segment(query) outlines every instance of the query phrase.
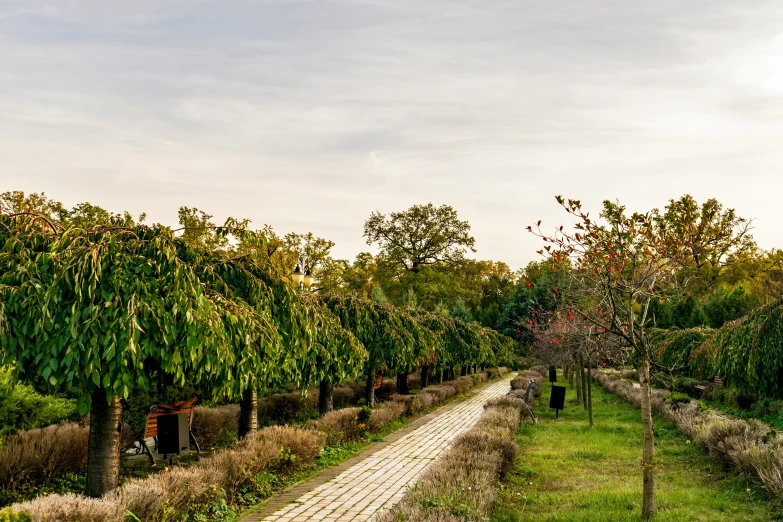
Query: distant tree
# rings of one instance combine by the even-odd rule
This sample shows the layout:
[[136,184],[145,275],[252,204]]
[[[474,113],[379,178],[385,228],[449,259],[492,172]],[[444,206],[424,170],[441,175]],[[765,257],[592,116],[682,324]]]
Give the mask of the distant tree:
[[377,286],[373,288],[371,295],[371,300],[374,302],[379,304],[386,303],[388,300],[381,286]]
[[410,287],[403,297],[402,306],[408,308],[416,308],[418,305],[418,299],[416,294],[412,287]]
[[471,312],[468,308],[463,300],[459,299],[455,304],[450,311],[450,315],[455,318],[459,319],[465,322],[471,322],[473,319]]
[[692,260],[687,270],[682,270],[680,276],[689,280],[688,288],[700,293],[713,288],[720,282],[720,276],[726,267],[743,260],[747,254],[756,250],[756,245],[751,234],[752,220],[738,216],[734,209],[726,208],[715,199],[709,199],[700,205],[691,195],[687,194],[676,200],[671,200],[662,213],[658,213],[655,218],[658,235],[683,242],[685,250]]
[[196,208],[191,208],[184,206],[178,210],[179,225],[181,225],[180,236],[185,243],[191,246],[196,246],[210,250],[225,249],[229,244],[227,236],[216,233],[217,225],[210,220],[214,217]]
[[51,220],[60,220],[66,212],[66,210],[63,204],[50,198],[44,193],[31,193],[27,195],[22,191],[8,191],[0,194],[0,212],[7,214],[22,212],[34,212],[42,215]]
[[368,245],[378,244],[380,251],[379,255],[389,263],[404,270],[416,273],[426,266],[440,264],[458,265],[464,260],[466,251],[474,251],[475,240],[470,234],[470,226],[467,221],[459,221],[457,213],[451,206],[443,205],[436,208],[432,203],[425,205],[415,205],[405,211],[392,213],[387,215],[374,211],[364,224],[364,234]]

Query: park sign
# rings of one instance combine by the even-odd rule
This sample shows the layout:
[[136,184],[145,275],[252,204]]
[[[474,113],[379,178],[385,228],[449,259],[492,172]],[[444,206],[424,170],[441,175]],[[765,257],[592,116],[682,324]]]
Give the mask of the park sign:
[[559,418],[559,411],[564,409],[565,400],[566,388],[562,386],[555,386],[553,385],[551,389],[550,402],[549,407],[556,410],[556,418]]

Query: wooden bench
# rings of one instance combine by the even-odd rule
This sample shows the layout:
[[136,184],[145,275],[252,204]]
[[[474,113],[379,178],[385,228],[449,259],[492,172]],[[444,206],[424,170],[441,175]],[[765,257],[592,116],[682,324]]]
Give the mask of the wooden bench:
[[[702,399],[706,399],[706,393],[711,390],[711,385],[698,385],[694,387],[702,392]],[[714,387],[723,387],[724,384],[721,378],[715,375],[713,382]]]
[[[157,449],[157,438],[158,432],[157,425],[159,416],[187,414],[188,418],[188,431],[189,439],[196,448],[197,453],[200,453],[200,447],[192,432],[192,426],[193,410],[198,399],[194,398],[187,401],[182,401],[166,404],[152,404],[147,409],[147,413],[145,417],[144,425],[136,437],[134,442],[139,443],[139,450],[136,454],[142,454],[146,453],[151,461],[151,465],[155,467],[155,460],[146,442],[146,438],[154,438]],[[163,459],[167,458],[166,454]]]

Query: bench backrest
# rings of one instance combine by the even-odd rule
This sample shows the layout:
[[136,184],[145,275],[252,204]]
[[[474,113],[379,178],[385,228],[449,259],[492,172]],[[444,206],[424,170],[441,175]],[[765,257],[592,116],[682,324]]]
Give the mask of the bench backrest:
[[722,387],[724,383],[723,382],[721,378],[717,376],[715,376],[714,379],[714,384],[718,387]]
[[182,401],[166,404],[155,404],[150,406],[144,434],[144,438],[154,437],[157,436],[157,418],[165,415],[184,414],[188,414],[188,425],[190,426],[192,422],[193,409],[198,399],[194,398],[187,401]]

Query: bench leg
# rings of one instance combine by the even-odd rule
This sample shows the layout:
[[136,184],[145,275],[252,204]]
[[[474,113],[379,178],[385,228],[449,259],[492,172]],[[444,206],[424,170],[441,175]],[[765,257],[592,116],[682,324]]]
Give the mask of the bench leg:
[[155,466],[156,464],[153,456],[149,448],[146,443],[146,442],[143,438],[139,441],[142,448],[142,455],[145,451],[148,456],[150,460],[151,466]]
[[196,449],[197,453],[201,454],[200,453],[200,447],[192,432],[192,431],[189,430],[189,436],[190,440],[194,445]]

